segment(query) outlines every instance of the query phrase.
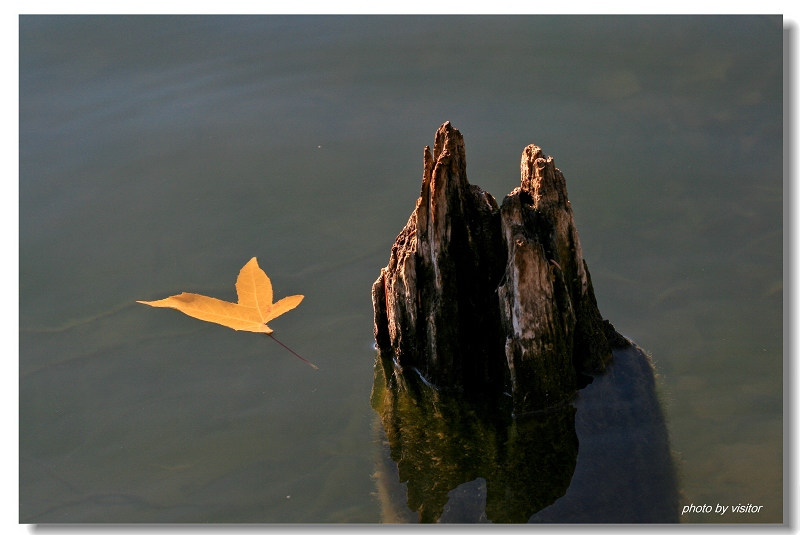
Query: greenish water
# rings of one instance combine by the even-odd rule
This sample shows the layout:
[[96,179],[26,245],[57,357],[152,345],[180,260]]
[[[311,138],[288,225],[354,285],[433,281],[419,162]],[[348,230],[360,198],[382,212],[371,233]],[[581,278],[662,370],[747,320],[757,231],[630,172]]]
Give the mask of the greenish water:
[[[469,179],[500,199],[519,183],[519,153],[530,142],[541,146],[563,172],[601,312],[618,330],[649,351],[657,366],[672,448],[680,462],[682,504],[757,504],[762,512],[750,515],[684,514],[687,522],[781,522],[783,517],[783,324],[782,23],[781,18],[719,17],[20,17],[20,313],[20,522],[381,522],[374,473],[382,455],[370,398],[373,376],[371,285],[387,262],[391,245],[413,209],[422,176],[422,150],[446,119],[465,135]],[[304,293],[301,306],[270,323],[278,338],[321,368],[316,372],[262,335],[234,331],[133,302],[190,291],[233,301],[236,273],[254,255],[281,296]]]

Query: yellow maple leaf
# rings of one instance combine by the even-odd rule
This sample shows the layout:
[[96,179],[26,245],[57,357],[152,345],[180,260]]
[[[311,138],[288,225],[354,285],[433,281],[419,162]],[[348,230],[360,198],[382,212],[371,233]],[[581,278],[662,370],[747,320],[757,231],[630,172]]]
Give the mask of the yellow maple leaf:
[[136,301],[150,306],[176,309],[190,316],[201,320],[219,324],[240,331],[260,332],[269,335],[277,342],[316,369],[317,367],[305,360],[272,336],[273,331],[266,323],[297,307],[304,297],[303,295],[288,296],[273,304],[273,293],[271,281],[264,271],[258,266],[257,260],[254,256],[240,271],[236,284],[238,304],[198,294],[185,292],[156,301]]

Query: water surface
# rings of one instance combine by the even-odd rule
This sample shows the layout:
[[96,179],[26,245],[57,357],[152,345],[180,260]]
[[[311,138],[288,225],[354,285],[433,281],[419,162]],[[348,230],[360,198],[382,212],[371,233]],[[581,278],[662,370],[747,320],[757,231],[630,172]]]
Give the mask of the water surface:
[[[369,400],[373,374],[371,285],[388,261],[391,244],[413,209],[422,176],[422,149],[446,119],[465,135],[469,179],[500,199],[518,184],[520,152],[529,143],[539,144],[566,176],[570,198],[602,315],[651,354],[659,372],[672,447],[679,462],[684,503],[764,505],[758,515],[683,515],[686,522],[782,522],[782,341],[783,307],[782,20],[756,17],[60,17],[20,17],[20,521],[29,522],[381,522],[373,475],[380,455]],[[316,372],[262,335],[234,331],[133,302],[188,291],[233,300],[236,273],[253,255],[270,276],[277,296],[305,294],[300,307],[270,323],[279,338],[321,368]]]

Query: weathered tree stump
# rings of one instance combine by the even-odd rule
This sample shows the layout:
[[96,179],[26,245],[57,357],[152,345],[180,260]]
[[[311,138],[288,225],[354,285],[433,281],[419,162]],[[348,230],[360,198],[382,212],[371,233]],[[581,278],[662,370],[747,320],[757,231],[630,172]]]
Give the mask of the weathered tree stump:
[[422,188],[416,207],[393,245],[389,263],[373,286],[372,295],[375,314],[374,333],[381,355],[391,359],[398,370],[413,369],[435,387],[479,394],[505,392],[513,396],[514,413],[521,414],[556,405],[569,399],[580,385],[582,374],[601,373],[611,359],[611,346],[628,344],[599,313],[586,263],[583,258],[563,175],[555,166],[552,157],[545,157],[540,148],[530,144],[522,153],[521,184],[498,205],[493,196],[467,181],[464,139],[447,121],[436,132],[433,152],[425,146]]

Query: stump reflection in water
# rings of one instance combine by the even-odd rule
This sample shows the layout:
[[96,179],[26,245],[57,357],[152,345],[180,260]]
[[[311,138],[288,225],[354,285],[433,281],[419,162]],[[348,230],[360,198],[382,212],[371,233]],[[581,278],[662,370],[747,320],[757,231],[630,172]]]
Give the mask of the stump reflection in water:
[[[407,484],[407,507],[418,515],[415,519],[397,512],[387,515],[389,521],[466,522],[525,523],[535,513],[565,494],[574,473],[578,451],[578,438],[575,431],[575,407],[567,405],[516,419],[509,417],[510,411],[490,400],[470,399],[462,393],[436,390],[412,373],[394,373],[391,360],[377,355],[375,366],[375,374],[371,403],[380,417],[392,462],[396,463],[399,482]],[[476,480],[462,495],[461,504],[452,490]],[[481,514],[482,504],[476,504],[475,495],[485,492],[485,514]],[[485,480],[485,489],[478,478]]]
[[614,361],[604,374],[594,375],[592,383],[580,390],[571,404],[523,418],[511,418],[507,407],[499,406],[496,398],[467,398],[464,393],[437,391],[422,381],[413,370],[395,370],[391,359],[377,354],[371,403],[381,419],[380,433],[385,440],[376,478],[385,522],[419,522],[652,523],[679,522],[679,494],[678,479],[650,358],[638,345],[614,349]]

